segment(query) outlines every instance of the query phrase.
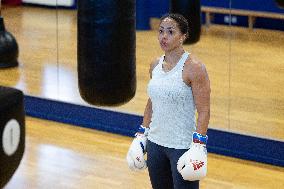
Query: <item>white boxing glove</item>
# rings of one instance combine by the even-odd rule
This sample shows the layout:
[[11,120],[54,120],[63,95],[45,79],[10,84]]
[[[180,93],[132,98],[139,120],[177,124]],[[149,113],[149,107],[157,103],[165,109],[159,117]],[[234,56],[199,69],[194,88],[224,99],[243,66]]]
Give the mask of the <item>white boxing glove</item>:
[[132,142],[128,151],[126,159],[129,167],[132,170],[140,170],[145,169],[147,168],[147,164],[145,159],[144,158],[146,151],[147,140],[148,128],[146,128],[142,126],[140,126],[138,132],[134,135],[136,136]]
[[178,172],[182,175],[183,179],[186,180],[191,181],[200,180],[206,176],[207,172],[207,152],[206,145],[208,137],[195,132],[194,134],[193,132],[193,141],[191,145],[189,150],[184,153],[179,159],[177,163],[177,168]]

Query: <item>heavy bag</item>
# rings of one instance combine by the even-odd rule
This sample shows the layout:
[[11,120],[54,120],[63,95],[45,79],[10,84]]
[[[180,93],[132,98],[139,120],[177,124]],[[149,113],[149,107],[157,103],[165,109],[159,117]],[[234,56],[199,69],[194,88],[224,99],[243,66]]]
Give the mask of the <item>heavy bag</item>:
[[2,188],[7,184],[14,174],[20,164],[24,153],[25,147],[25,121],[24,100],[24,96],[22,91],[13,88],[0,86],[0,147],[0,188]]
[[18,60],[19,50],[17,42],[13,35],[5,29],[4,21],[3,17],[0,16],[0,68],[5,68],[14,67],[18,66]]
[[284,0],[276,0],[277,5],[281,8],[284,8]]
[[78,75],[79,89],[81,97],[87,102],[94,105],[107,106],[111,106],[120,105],[129,101],[135,95],[136,87],[135,44],[136,46],[135,21],[135,0],[122,0],[124,1],[110,0],[107,1],[103,0],[82,0],[78,2],[78,42],[77,46],[78,60]]
[[189,26],[189,35],[186,41],[185,40],[185,44],[193,44],[199,41],[201,33],[201,11],[200,0],[171,0],[170,8],[170,12],[173,13],[177,13],[182,15],[187,19]]
[[5,5],[14,6],[21,5],[22,4],[22,0],[2,0],[2,4]]

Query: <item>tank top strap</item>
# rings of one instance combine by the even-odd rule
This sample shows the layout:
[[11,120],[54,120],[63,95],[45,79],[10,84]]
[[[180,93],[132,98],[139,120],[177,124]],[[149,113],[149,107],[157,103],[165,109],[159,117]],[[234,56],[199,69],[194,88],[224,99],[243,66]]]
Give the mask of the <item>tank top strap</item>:
[[183,69],[185,62],[187,59],[189,55],[189,53],[187,52],[185,52],[180,59],[176,66],[169,71],[165,73],[163,70],[163,64],[165,56],[166,55],[162,55],[159,59],[158,65],[154,68],[153,73],[153,75],[163,75],[165,74],[170,75],[170,74],[175,72],[179,70],[183,71]]
[[183,70],[183,69],[185,62],[189,56],[189,53],[187,52],[185,52],[182,56],[178,63],[177,62],[178,65],[177,66]]
[[157,75],[155,74],[159,74],[159,73],[162,68],[162,64],[164,60],[164,55],[160,56],[158,63],[154,68],[152,71],[152,76]]
[[164,62],[165,56],[166,55],[162,55],[159,60],[159,65],[160,65]]

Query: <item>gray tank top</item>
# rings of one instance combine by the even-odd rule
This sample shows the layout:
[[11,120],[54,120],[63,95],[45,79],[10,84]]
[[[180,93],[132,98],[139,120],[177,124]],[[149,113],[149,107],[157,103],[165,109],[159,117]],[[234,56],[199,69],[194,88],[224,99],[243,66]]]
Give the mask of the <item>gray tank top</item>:
[[148,137],[150,141],[165,147],[179,149],[188,149],[192,140],[192,135],[196,128],[196,118],[195,114],[196,110],[191,87],[185,84],[182,78],[182,75],[184,64],[190,53],[185,52],[174,68],[167,72],[162,69],[162,67],[164,56],[161,56],[158,65],[152,70],[152,78],[149,82],[147,91],[152,103],[152,115]]

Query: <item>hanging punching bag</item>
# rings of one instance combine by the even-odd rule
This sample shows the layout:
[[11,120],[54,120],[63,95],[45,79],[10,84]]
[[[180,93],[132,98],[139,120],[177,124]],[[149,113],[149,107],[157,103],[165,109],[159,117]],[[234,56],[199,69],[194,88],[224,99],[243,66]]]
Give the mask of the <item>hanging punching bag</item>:
[[186,41],[185,40],[185,44],[193,44],[199,41],[201,32],[201,11],[200,0],[171,0],[170,8],[170,12],[173,13],[177,13],[182,15],[187,19],[189,26],[189,35]]
[[3,17],[0,16],[0,68],[5,68],[14,67],[18,66],[18,58],[19,50],[17,42],[13,35],[5,29],[4,21]]
[[113,0],[80,0],[78,3],[78,42],[77,46],[78,60],[78,75],[79,89],[81,97],[87,102],[94,105],[107,106],[111,106],[120,105],[129,101],[135,95],[136,87],[135,45],[136,41],[135,26],[135,0],[125,0],[121,1]]
[[277,5],[281,8],[284,8],[284,0],[276,0]]

